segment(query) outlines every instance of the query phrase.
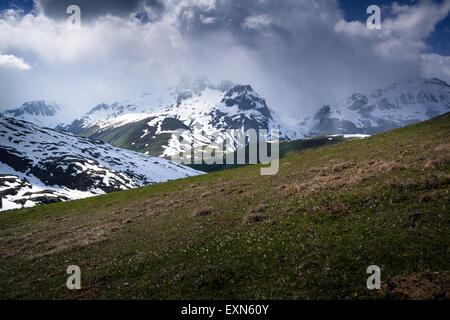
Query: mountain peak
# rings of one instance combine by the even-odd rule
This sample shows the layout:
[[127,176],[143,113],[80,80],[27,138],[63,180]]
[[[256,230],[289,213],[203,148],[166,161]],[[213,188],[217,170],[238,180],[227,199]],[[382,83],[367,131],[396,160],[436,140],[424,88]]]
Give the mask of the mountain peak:
[[6,117],[10,117],[30,122],[38,125],[42,127],[47,127],[54,128],[64,122],[63,114],[60,112],[61,108],[55,103],[50,102],[43,100],[32,100],[24,103],[19,107],[15,109],[9,109],[2,113]]
[[60,108],[54,103],[50,103],[43,100],[33,100],[23,103],[19,108],[6,110],[5,114],[7,113],[15,117],[21,116],[25,114],[37,116],[55,116]]
[[450,86],[444,81],[436,78],[409,77],[411,78],[405,78],[395,81],[391,85],[387,86],[384,90],[412,90],[423,89],[428,87],[443,88],[450,88]]
[[318,135],[346,133],[365,133],[372,134],[404,126],[426,120],[440,115],[450,111],[450,86],[445,82],[436,78],[427,79],[421,78],[407,78],[395,82],[384,88],[378,89],[371,93],[364,94],[356,93],[334,105],[321,107],[309,124],[310,135]]
[[234,85],[232,81],[226,80],[221,81],[219,84],[215,84],[209,80],[206,76],[197,77],[195,78],[191,76],[185,76],[180,80],[175,89],[174,94],[177,98],[177,104],[184,100],[188,99],[194,96],[200,96],[205,89],[217,90],[223,92],[230,90]]
[[104,111],[113,113],[115,115],[119,115],[127,112],[131,112],[135,110],[136,106],[132,104],[128,103],[123,103],[115,102],[111,104],[109,104],[103,103],[96,106],[90,110],[90,111],[86,114],[91,115],[98,112],[102,112]]
[[234,94],[246,94],[250,92],[254,93],[254,91],[251,85],[243,85],[237,84],[230,88],[226,94],[224,95],[226,96],[230,96]]
[[263,112],[263,116],[271,119],[271,114],[266,104],[265,100],[258,95],[253,89],[250,85],[235,85],[227,91],[224,96],[221,102],[228,107],[238,106],[239,110],[257,110]]
[[444,87],[450,88],[450,85],[444,81],[437,78],[432,78],[428,79],[425,79],[425,82],[428,83],[438,85]]

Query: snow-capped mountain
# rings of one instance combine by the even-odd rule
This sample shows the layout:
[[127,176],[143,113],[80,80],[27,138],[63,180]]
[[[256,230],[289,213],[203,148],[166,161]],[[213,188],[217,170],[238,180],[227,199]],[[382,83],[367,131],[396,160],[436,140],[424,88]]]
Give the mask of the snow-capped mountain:
[[10,109],[5,111],[1,113],[6,117],[9,117],[26,121],[33,123],[41,127],[54,128],[59,125],[63,125],[68,121],[67,116],[64,115],[61,107],[55,103],[44,101],[46,100],[34,100],[23,103],[23,105],[15,109]]
[[146,156],[140,153],[117,148],[100,141],[96,141],[83,137],[75,136],[50,129],[41,128],[31,123],[6,117],[0,115],[0,189],[1,201],[0,210],[32,206],[38,204],[81,198],[118,190],[123,190],[160,182],[201,174],[201,172],[174,163],[164,159]]
[[[216,85],[203,78],[194,80],[186,76],[175,88],[163,94],[159,101],[160,105],[150,110],[148,106],[144,107],[132,104],[125,104],[117,103],[110,105],[99,105],[93,109],[81,119],[75,121],[64,129],[70,132],[101,140],[122,147],[158,156],[171,156],[181,151],[179,142],[173,134],[176,130],[184,130],[183,137],[185,141],[194,146],[208,144],[212,141],[218,141],[235,136],[229,132],[245,129],[280,129],[280,138],[285,140],[299,138],[296,133],[286,125],[268,108],[264,99],[254,91],[250,85],[236,85],[227,80]],[[227,151],[235,151],[229,143]],[[159,107],[165,103],[165,108]]]
[[430,79],[413,78],[398,81],[383,89],[379,89],[368,94],[355,93],[343,101],[334,105],[325,105],[318,111],[312,119],[305,119],[297,126],[299,131],[303,130],[307,135],[314,136],[330,134],[357,133],[373,134],[419,122],[441,115],[450,111],[450,86],[445,82],[435,78]]
[[[313,117],[304,119],[295,127],[288,126],[267,105],[264,99],[249,85],[238,85],[226,80],[216,85],[205,78],[184,77],[175,87],[160,91],[150,91],[136,98],[110,104],[103,103],[96,106],[83,117],[74,121],[69,125],[58,125],[61,112],[57,106],[40,101],[25,103],[21,108],[7,111],[5,115],[32,122],[41,126],[49,127],[106,142],[116,146],[156,156],[169,157],[180,152],[187,145],[196,146],[209,144],[213,141],[220,142],[226,139],[232,143],[237,131],[252,129],[279,129],[281,140],[291,140],[314,136],[334,134],[373,134],[425,120],[450,111],[450,85],[438,79],[406,79],[370,93],[356,93],[336,104],[323,106]],[[177,130],[183,130],[183,146],[174,134]],[[227,151],[236,151],[232,144],[227,144]]]

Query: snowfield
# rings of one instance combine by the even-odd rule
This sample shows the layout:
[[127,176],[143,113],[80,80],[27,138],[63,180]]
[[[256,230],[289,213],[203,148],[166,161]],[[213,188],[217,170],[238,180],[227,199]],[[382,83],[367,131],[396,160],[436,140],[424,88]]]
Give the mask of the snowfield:
[[398,81],[386,87],[367,94],[356,93],[334,105],[323,106],[316,114],[313,119],[306,119],[296,128],[305,129],[312,136],[331,134],[373,134],[427,120],[446,113],[450,111],[450,85],[438,79],[411,78]]
[[27,206],[42,203],[81,198],[118,190],[123,190],[156,183],[197,175],[202,173],[188,167],[182,166],[162,158],[150,157],[143,154],[114,147],[99,141],[95,141],[50,129],[40,128],[33,124],[23,121],[0,116],[0,191],[2,202],[2,210]]

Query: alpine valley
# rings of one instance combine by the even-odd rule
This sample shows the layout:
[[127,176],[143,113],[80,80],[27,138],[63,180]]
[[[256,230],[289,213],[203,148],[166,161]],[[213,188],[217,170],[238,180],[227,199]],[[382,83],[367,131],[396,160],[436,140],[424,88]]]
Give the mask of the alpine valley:
[[356,93],[336,104],[323,106],[313,117],[303,119],[295,126],[289,126],[271,109],[267,106],[266,101],[249,85],[236,85],[228,81],[215,85],[204,78],[196,79],[186,77],[174,88],[161,93],[145,94],[137,100],[97,105],[83,117],[60,129],[75,134],[104,141],[116,146],[156,156],[169,157],[182,151],[180,144],[172,134],[175,130],[184,130],[183,138],[195,146],[209,143],[214,139],[223,140],[230,137],[226,130],[255,129],[280,129],[280,140],[293,140],[325,135],[348,134],[374,134],[426,120],[450,111],[450,85],[438,79],[404,79],[370,93]]
[[[42,101],[31,101],[16,109],[7,110],[3,115],[31,122],[38,125],[109,143],[115,146],[155,156],[169,157],[182,151],[180,143],[173,134],[177,130],[183,130],[183,138],[193,146],[208,144],[217,139],[222,140],[234,137],[228,133],[238,130],[257,129],[280,130],[280,140],[294,140],[324,135],[373,134],[427,120],[450,111],[450,86],[445,82],[435,78],[431,79],[415,78],[400,80],[392,84],[368,93],[356,93],[339,102],[321,107],[313,117],[307,117],[299,120],[297,126],[289,126],[268,106],[265,100],[249,85],[238,85],[226,80],[216,85],[205,78],[184,77],[175,87],[159,92],[144,93],[140,97],[119,102],[99,104],[79,119],[67,121],[63,117],[63,108],[55,104]],[[227,151],[235,151],[231,146]]]
[[[175,87],[159,92],[146,93],[137,98],[119,102],[99,104],[79,119],[67,119],[64,107],[43,100],[26,102],[18,108],[5,110],[0,119],[0,192],[2,200],[2,210],[78,198],[141,186],[202,173],[166,160],[182,151],[182,145],[174,134],[175,130],[183,130],[182,138],[193,146],[200,146],[216,141],[234,140],[236,131],[252,129],[280,130],[280,140],[294,140],[331,135],[356,136],[362,137],[419,122],[450,112],[450,85],[438,79],[404,79],[370,93],[356,93],[341,102],[323,106],[313,117],[301,119],[296,126],[289,126],[268,106],[264,98],[249,85],[239,85],[226,80],[216,85],[205,78],[184,77]],[[232,144],[227,144],[227,152],[236,151]]]

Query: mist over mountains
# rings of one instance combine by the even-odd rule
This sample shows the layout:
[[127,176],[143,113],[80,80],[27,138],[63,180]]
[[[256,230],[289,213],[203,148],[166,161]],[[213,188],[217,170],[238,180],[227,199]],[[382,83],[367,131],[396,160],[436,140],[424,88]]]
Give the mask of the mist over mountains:
[[[251,85],[234,84],[230,81],[223,81],[217,84],[211,82],[205,77],[195,79],[185,76],[177,85],[164,90],[147,92],[136,98],[110,103],[105,102],[94,107],[81,118],[68,121],[64,109],[56,104],[43,101],[35,101],[25,102],[20,108],[7,110],[2,115],[31,122],[39,126],[47,127],[106,142],[118,147],[124,148],[155,156],[169,157],[181,151],[181,146],[173,134],[177,130],[184,130],[183,138],[193,146],[203,145],[216,141],[223,141],[229,137],[228,131],[255,129],[280,130],[280,140],[292,140],[323,135],[342,134],[373,134],[429,119],[450,111],[450,86],[444,81],[434,78],[406,78],[369,93],[355,93],[340,102],[323,106],[311,117],[304,117],[294,126],[289,125],[276,114],[276,106],[268,106],[265,99],[254,90]],[[227,151],[234,151],[232,147]]]
[[444,81],[435,78],[429,79],[412,78],[401,80],[369,93],[356,93],[338,103],[324,106],[311,118],[304,119],[297,127],[299,131],[306,128],[306,134],[312,136],[331,134],[359,133],[374,134],[426,120],[441,115],[450,111],[450,86]]
[[2,197],[1,210],[31,206],[39,204],[63,201],[123,190],[203,173],[166,160],[197,147],[219,143],[225,143],[224,152],[235,152],[240,147],[237,136],[244,130],[279,130],[279,140],[295,140],[328,135],[370,135],[419,122],[450,112],[450,86],[444,81],[437,79],[410,78],[401,80],[369,93],[354,93],[343,101],[321,107],[314,116],[300,119],[295,126],[287,125],[256,91],[249,85],[243,85],[225,81],[215,84],[204,78],[194,79],[186,77],[175,86],[162,91],[150,91],[136,98],[112,103],[103,103],[96,106],[79,119],[72,119],[62,106],[44,100],[30,101],[15,109],[9,109],[0,115],[0,193]]

